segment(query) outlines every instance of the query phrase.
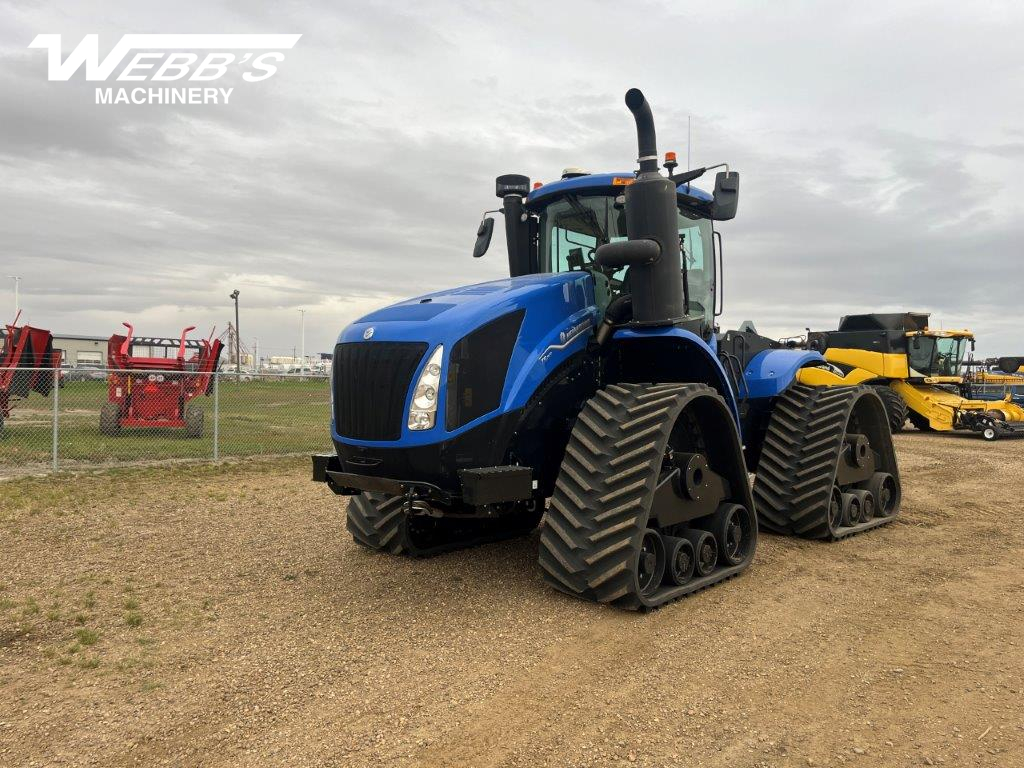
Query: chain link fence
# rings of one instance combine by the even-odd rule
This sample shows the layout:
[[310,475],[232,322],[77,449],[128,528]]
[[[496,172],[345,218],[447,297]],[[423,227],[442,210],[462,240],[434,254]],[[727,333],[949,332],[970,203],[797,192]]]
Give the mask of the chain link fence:
[[[8,411],[0,426],[0,475],[114,466],[174,460],[214,460],[226,457],[298,454],[331,450],[329,377],[315,374],[219,373],[211,375],[206,394],[185,400],[177,392],[175,377],[185,376],[165,371],[132,370],[129,383],[125,372],[94,368],[42,369],[34,390],[9,396]],[[56,376],[59,386],[49,386]]]

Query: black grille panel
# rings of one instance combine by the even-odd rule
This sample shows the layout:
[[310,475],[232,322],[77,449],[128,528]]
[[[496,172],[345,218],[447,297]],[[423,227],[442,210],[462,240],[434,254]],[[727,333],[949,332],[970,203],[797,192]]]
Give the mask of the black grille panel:
[[333,362],[334,415],[338,435],[361,440],[398,440],[406,417],[405,403],[414,374],[428,347],[424,342],[382,342],[344,343],[336,345]]
[[456,343],[450,356],[447,383],[446,424],[449,432],[497,408],[500,402],[510,359],[526,310],[518,310],[491,321],[464,337]]

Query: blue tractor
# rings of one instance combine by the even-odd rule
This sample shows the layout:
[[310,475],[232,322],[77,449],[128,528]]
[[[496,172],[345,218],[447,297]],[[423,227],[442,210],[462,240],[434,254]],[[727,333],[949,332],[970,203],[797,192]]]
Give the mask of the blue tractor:
[[[900,482],[884,404],[870,387],[810,387],[799,383],[801,370],[829,365],[817,352],[787,348],[746,328],[719,334],[715,320],[721,309],[721,239],[713,223],[736,216],[739,174],[727,169],[717,173],[713,195],[690,186],[707,168],[678,173],[672,156],[659,171],[652,111],[639,89],[625,94],[638,134],[639,171],[597,174],[568,170],[559,181],[531,189],[527,177],[509,174],[496,179],[507,240],[510,278],[423,295],[373,312],[347,327],[338,338],[333,357],[332,430],[334,453],[313,456],[313,476],[349,498],[346,524],[357,544],[396,555],[422,556],[528,533],[543,520],[538,561],[546,582],[570,595],[632,609],[649,609],[724,580],[749,566],[760,530],[833,540],[891,521],[900,507]],[[485,217],[478,231],[475,257],[487,251],[495,219]]]

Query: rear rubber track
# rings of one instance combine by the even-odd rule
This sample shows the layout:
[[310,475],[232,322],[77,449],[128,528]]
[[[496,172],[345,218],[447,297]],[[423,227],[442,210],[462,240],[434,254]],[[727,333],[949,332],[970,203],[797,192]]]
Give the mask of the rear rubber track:
[[[718,570],[680,586],[665,586],[649,597],[640,596],[635,575],[642,537],[648,522],[653,492],[660,474],[665,449],[678,416],[690,401],[701,396],[720,397],[704,384],[620,384],[601,389],[584,406],[573,428],[542,530],[538,560],[544,577],[550,585],[572,596],[629,609],[650,610],[727,579],[745,569],[752,559],[754,547],[742,564]],[[737,449],[736,460],[743,461]]]
[[454,517],[436,518],[423,515],[409,515],[406,510],[404,497],[362,493],[350,498],[345,524],[356,543],[373,550],[413,557],[426,557],[465,548],[527,535],[539,523],[540,512],[523,511],[515,515],[493,518],[462,518]]
[[[829,505],[846,432],[855,408],[862,397],[874,398],[875,403],[866,403],[867,407],[884,411],[872,386],[811,388],[797,384],[777,398],[758,466],[753,490],[760,527],[774,533],[814,539],[838,540],[891,522],[899,514],[898,500],[891,515],[848,526],[829,525]],[[875,411],[881,426],[871,448],[883,459],[877,469],[892,474],[899,488],[899,476],[886,413]]]

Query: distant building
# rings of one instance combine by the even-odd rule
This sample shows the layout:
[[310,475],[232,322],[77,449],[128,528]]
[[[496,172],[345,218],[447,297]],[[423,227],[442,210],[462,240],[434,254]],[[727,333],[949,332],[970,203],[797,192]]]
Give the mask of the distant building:
[[[105,367],[108,337],[92,336],[69,334],[53,334],[53,347],[63,351],[63,365],[75,367],[84,366]],[[0,337],[6,337],[6,329],[0,329]]]

